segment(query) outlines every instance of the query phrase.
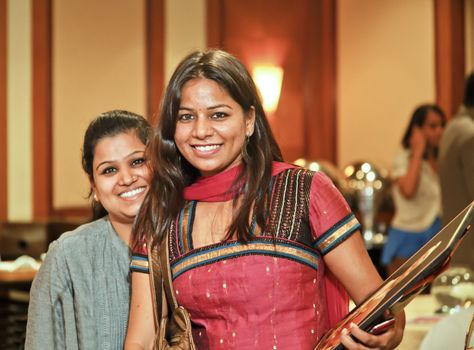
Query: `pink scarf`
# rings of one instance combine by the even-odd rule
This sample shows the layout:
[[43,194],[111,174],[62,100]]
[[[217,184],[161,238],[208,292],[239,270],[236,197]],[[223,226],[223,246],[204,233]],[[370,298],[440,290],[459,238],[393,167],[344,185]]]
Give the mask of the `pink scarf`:
[[[207,202],[213,202],[226,201],[234,198],[236,194],[240,191],[243,185],[244,179],[236,184],[235,182],[243,169],[243,165],[237,165],[223,172],[206,177],[202,177],[192,184],[184,189],[183,195],[186,200],[195,200]],[[287,169],[296,167],[294,165],[278,162],[272,162],[272,177]]]

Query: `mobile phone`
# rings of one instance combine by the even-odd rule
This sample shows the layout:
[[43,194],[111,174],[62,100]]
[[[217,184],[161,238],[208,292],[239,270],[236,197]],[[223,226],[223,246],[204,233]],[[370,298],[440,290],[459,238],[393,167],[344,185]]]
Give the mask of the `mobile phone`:
[[393,318],[389,318],[377,324],[370,328],[368,332],[375,335],[378,335],[383,333],[393,326],[395,322],[395,319]]

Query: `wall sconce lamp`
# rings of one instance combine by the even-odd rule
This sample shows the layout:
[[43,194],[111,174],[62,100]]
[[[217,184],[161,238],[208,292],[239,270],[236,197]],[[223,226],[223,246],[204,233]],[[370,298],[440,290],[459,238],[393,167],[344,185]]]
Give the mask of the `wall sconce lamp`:
[[281,90],[283,75],[283,70],[281,67],[266,65],[264,66],[256,66],[253,70],[253,79],[257,86],[260,91],[263,101],[263,107],[266,113],[271,114],[276,111],[278,104]]

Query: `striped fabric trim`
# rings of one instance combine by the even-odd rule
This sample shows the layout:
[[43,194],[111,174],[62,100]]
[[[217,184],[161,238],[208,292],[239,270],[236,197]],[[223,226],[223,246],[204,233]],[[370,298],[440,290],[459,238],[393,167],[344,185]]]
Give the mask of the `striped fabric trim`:
[[149,273],[149,262],[147,256],[137,254],[133,254],[131,258],[130,269],[132,271],[145,273]]
[[336,247],[345,240],[350,237],[351,234],[360,228],[360,224],[352,212],[332,227],[327,231],[319,238],[315,241],[314,247],[320,251],[324,255]]
[[194,213],[196,206],[196,201],[190,201],[184,206],[179,215],[177,228],[178,230],[178,241],[181,254],[183,254],[191,249],[192,249],[192,228]]
[[281,173],[276,176],[272,185],[270,210],[267,222],[266,230],[282,238],[299,241],[300,236],[304,230],[305,218],[307,217],[307,201],[306,194],[310,188],[305,186],[311,181],[311,173],[304,169],[292,169]]
[[307,247],[284,240],[264,239],[260,238],[252,241],[250,243],[244,244],[234,241],[216,245],[211,248],[195,251],[183,258],[176,261],[171,264],[173,280],[185,272],[204,265],[213,263],[217,261],[234,258],[246,255],[265,255],[292,260],[308,266],[314,269],[318,269],[318,260],[320,257],[319,253]]

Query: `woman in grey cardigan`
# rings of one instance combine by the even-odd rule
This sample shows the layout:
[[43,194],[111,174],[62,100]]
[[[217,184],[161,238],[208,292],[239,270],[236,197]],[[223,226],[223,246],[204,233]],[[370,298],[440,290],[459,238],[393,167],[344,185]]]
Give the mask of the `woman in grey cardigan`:
[[81,226],[75,230],[64,234],[50,245],[48,252],[31,288],[25,349],[122,349],[127,327],[130,293],[129,276],[131,228],[135,217],[149,187],[150,175],[145,159],[145,149],[150,132],[150,126],[144,118],[128,111],[111,111],[101,115],[91,122],[85,134],[82,153],[82,165],[90,180],[92,201],[95,221]]

